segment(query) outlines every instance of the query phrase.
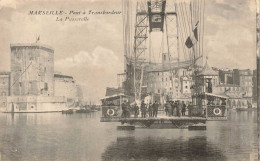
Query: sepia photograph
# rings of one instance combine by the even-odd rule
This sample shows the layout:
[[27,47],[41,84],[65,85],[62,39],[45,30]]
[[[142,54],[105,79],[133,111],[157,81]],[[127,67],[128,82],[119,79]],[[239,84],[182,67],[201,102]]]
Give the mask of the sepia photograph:
[[259,12],[260,0],[76,0],[0,0],[0,161],[199,161],[260,161],[259,145],[260,125],[260,22]]

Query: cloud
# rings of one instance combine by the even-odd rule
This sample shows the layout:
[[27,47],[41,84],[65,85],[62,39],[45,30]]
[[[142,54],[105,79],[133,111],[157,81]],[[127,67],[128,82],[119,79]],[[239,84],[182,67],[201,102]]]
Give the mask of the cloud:
[[16,9],[16,6],[18,2],[15,0],[0,0],[0,10],[3,8],[11,8]]
[[65,74],[73,76],[76,81],[84,87],[83,91],[84,93],[84,97],[89,100],[97,102],[100,98],[105,96],[106,87],[116,87],[116,78],[118,73],[123,72],[123,61],[119,59],[116,53],[109,49],[105,48],[101,46],[97,46],[92,52],[82,51],[79,52],[73,56],[60,59],[55,62],[55,69]]
[[113,67],[117,66],[119,59],[118,57],[112,50],[104,48],[100,46],[99,46],[95,48],[93,52],[90,53],[85,51],[81,51],[77,54],[72,57],[68,57],[63,59],[58,60],[55,64],[56,67],[59,68],[70,68],[84,66],[89,67],[95,69],[105,69],[105,70],[109,69],[113,69]]
[[205,20],[204,50],[209,56],[209,60],[212,66],[226,67],[231,68],[246,68],[255,69],[255,12],[251,8],[255,5],[250,1],[237,0],[235,4],[233,1],[223,0],[219,1],[217,0],[207,4],[207,8]]

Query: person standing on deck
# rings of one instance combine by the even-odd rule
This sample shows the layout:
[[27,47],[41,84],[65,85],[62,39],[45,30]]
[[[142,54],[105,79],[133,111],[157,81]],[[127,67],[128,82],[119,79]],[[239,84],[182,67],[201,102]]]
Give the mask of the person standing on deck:
[[222,109],[221,108],[222,112],[222,116],[226,115],[225,114],[226,107],[226,103],[225,99],[222,99],[221,107]]
[[186,108],[186,106],[183,100],[182,103],[182,116],[185,116]]
[[153,109],[151,101],[148,106],[148,109],[149,117],[152,117],[153,115]]
[[130,116],[130,103],[128,102],[126,102],[125,114],[128,119]]
[[170,103],[169,102],[168,100],[165,105],[165,108],[166,116],[170,115],[169,114],[169,110],[171,107]]
[[192,106],[191,102],[189,102],[188,107],[188,114],[190,118],[192,115]]
[[124,118],[126,118],[126,110],[127,106],[126,108],[127,104],[126,106],[126,100],[124,100],[124,102],[122,104],[122,113],[121,117]]
[[142,101],[141,106],[141,112],[142,118],[145,118],[146,116],[146,106],[144,102],[145,101]]
[[172,116],[173,116],[173,106],[174,102],[172,101],[170,102],[170,106],[169,115]]
[[177,116],[180,117],[181,117],[181,115],[182,105],[180,101],[178,101],[177,110]]
[[176,100],[174,103],[174,116],[178,116],[177,115],[178,111],[177,113],[178,105]]
[[137,118],[138,118],[139,112],[139,106],[138,108],[137,103],[135,103],[134,106],[134,117]]
[[159,105],[157,101],[155,101],[155,103],[153,105],[153,117],[157,117],[158,109]]

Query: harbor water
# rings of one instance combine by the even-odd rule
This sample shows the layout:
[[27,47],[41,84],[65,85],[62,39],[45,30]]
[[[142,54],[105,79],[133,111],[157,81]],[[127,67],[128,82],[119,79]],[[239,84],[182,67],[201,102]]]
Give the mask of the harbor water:
[[187,129],[157,129],[137,128],[132,131],[118,131],[117,127],[121,123],[100,123],[100,112],[87,113],[78,113],[70,115],[66,115],[59,113],[34,113],[12,114],[0,113],[0,161],[36,161],[38,160],[51,161],[55,160],[60,161],[82,161],[87,160],[91,161],[102,160],[145,160],[149,161],[154,160],[219,160],[223,161],[228,160],[256,160],[258,143],[257,138],[257,116],[256,111],[238,111],[230,110],[228,117],[228,121],[208,121],[206,124],[208,130],[202,131],[190,131]]

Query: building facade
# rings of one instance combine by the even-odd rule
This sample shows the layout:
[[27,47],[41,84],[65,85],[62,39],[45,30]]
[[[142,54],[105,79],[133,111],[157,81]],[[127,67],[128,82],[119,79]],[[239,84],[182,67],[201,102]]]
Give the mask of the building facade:
[[234,77],[233,75],[234,80],[234,84],[241,85],[239,86],[243,89],[244,93],[243,91],[243,97],[252,97],[253,95],[253,72],[249,69],[242,70],[236,69],[234,69]]
[[147,92],[150,93],[158,94],[166,97],[172,100],[182,99],[184,98],[188,99],[191,98],[191,93],[190,88],[191,82],[190,73],[187,69],[183,68],[177,68],[179,69],[173,69],[155,70],[148,72],[148,77],[146,87],[147,85]]
[[46,45],[39,43],[34,43],[30,44],[10,44],[11,52],[11,78],[10,95],[7,99],[7,103],[6,112],[47,112],[60,111],[66,109],[64,97],[54,97],[54,49]]
[[221,84],[233,84],[233,70],[219,70],[219,80]]
[[6,110],[5,109],[7,105],[7,96],[11,95],[10,94],[10,72],[0,72],[0,111]]
[[45,45],[37,43],[31,44],[10,44],[11,52],[11,96],[28,96],[32,95],[39,96],[39,95],[46,96],[54,96],[54,49]]
[[74,107],[79,105],[79,103],[81,103],[83,99],[83,93],[81,87],[77,84],[76,83],[72,76],[65,75],[61,74],[54,74],[55,90],[55,96],[58,96],[65,97],[67,104],[70,107]]

